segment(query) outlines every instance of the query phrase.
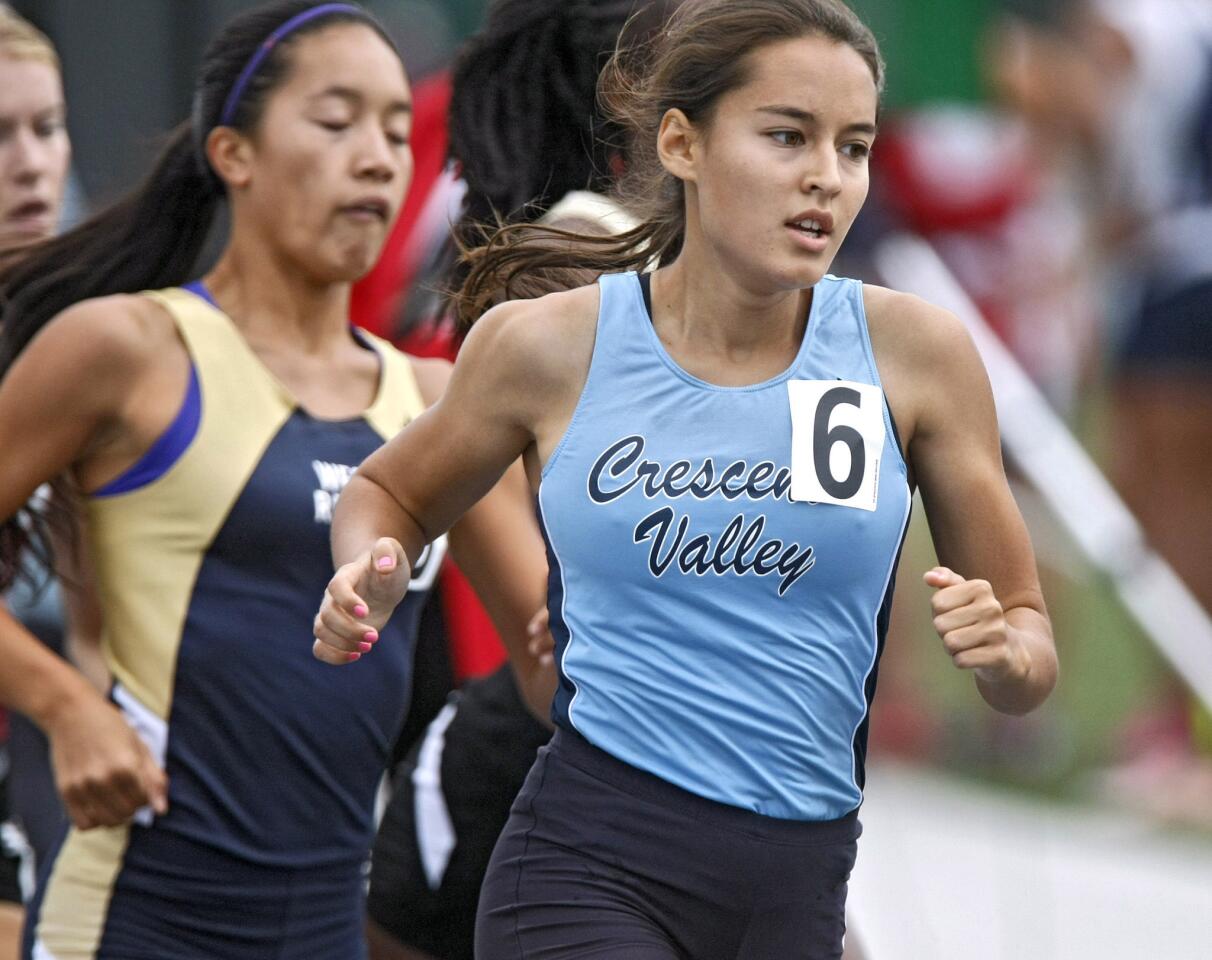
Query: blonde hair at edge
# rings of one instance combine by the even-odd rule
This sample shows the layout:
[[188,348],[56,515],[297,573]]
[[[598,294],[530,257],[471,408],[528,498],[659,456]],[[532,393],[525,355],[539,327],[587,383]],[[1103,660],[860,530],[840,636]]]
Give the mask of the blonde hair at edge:
[[15,60],[31,60],[45,62],[60,71],[60,61],[53,45],[47,36],[15,12],[6,4],[0,2],[0,58]]

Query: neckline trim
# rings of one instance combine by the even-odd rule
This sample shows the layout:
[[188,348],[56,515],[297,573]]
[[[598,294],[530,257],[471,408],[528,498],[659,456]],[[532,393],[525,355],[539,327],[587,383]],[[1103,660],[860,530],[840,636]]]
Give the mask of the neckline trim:
[[369,406],[358,413],[348,417],[328,418],[315,415],[304,406],[293,392],[273,373],[252,348],[232,319],[219,305],[203,281],[199,279],[183,285],[182,289],[194,295],[222,317],[247,354],[293,410],[318,423],[345,424],[361,421],[375,422],[387,400],[388,388],[388,367],[385,356],[376,343],[358,327],[350,324],[349,329],[352,337],[359,345],[375,354],[379,365],[379,375],[374,396]]

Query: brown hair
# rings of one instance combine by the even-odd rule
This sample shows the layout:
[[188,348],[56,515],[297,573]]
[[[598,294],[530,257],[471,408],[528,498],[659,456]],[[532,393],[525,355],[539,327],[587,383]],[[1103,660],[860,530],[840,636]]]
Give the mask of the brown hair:
[[680,251],[685,229],[684,189],[680,181],[664,169],[657,154],[655,134],[666,111],[680,109],[692,123],[708,125],[720,98],[748,82],[749,54],[771,43],[814,35],[852,47],[868,64],[879,93],[884,89],[884,64],[876,39],[868,27],[840,0],[685,0],[662,31],[643,44],[629,47],[625,29],[615,53],[599,78],[598,95],[606,114],[629,131],[628,169],[618,188],[622,198],[644,223],[635,229],[616,236],[596,237],[539,225],[519,224],[483,229],[484,245],[463,249],[468,275],[451,300],[462,326],[468,327],[495,301],[539,295],[552,287],[550,276],[585,270],[604,273],[670,263]]
[[17,14],[6,4],[0,3],[0,57],[15,60],[33,60],[47,63],[57,71],[60,71],[60,61],[52,43],[43,33]]

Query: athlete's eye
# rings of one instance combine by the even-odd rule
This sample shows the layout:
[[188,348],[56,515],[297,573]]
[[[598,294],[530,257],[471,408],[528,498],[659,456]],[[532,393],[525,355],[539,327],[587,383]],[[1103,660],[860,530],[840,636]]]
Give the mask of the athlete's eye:
[[41,139],[48,139],[55,135],[64,129],[64,124],[62,120],[56,119],[39,121],[35,126],[35,134]]
[[795,130],[777,130],[769,133],[769,136],[781,145],[790,147],[802,145],[805,141],[803,134],[799,131]]
[[866,159],[871,155],[871,146],[864,142],[858,141],[845,144],[842,148],[843,154],[849,159],[858,161]]

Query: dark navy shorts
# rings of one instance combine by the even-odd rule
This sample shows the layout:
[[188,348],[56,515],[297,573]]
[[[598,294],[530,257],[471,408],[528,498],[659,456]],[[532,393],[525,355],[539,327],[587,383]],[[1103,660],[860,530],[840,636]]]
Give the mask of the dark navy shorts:
[[841,957],[847,887],[861,828],[855,812],[835,821],[807,822],[775,819],[699,797],[619,761],[566,730],[559,730],[548,747],[541,749],[494,851],[480,899],[476,932],[476,960],[562,960],[566,958],[657,960],[833,960]]
[[[244,862],[164,829],[133,826],[125,849],[117,847],[122,859],[108,899],[74,898],[70,892],[54,905],[47,889],[78,875],[68,841],[40,871],[40,884],[30,905],[24,937],[22,960],[74,960],[86,951],[61,948],[59,943],[97,944],[86,952],[90,960],[366,960],[363,866],[280,868]],[[68,933],[43,936],[42,923]],[[103,838],[107,830],[85,832]]]

